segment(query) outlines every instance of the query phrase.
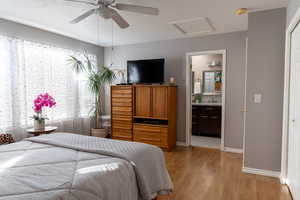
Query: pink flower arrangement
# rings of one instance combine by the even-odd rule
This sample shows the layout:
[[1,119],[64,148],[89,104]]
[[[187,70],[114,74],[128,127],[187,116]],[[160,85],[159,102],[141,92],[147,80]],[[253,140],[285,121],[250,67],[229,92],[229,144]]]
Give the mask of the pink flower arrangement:
[[56,105],[56,102],[54,98],[47,93],[43,94],[41,94],[37,96],[38,97],[34,100],[34,104],[33,109],[36,113],[41,113],[43,107],[47,107],[51,108]]

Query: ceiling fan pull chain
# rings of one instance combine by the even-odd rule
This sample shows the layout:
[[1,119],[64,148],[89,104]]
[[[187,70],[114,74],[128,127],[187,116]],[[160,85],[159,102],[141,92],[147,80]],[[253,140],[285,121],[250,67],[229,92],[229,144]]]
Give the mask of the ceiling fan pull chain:
[[97,15],[96,14],[97,26],[97,43],[101,44],[100,43],[100,17],[99,19]]
[[111,68],[113,65],[113,58],[114,54],[113,56],[114,50],[114,24],[113,20],[111,20],[111,25],[112,23],[111,29],[112,35],[112,39],[111,43],[112,41],[111,45],[112,43],[111,50]]

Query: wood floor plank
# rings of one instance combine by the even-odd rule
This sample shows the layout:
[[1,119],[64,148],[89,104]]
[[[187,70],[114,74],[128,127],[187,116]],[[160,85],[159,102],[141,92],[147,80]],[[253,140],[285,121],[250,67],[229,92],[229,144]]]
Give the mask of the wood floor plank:
[[278,179],[250,174],[246,174],[241,171],[242,167],[242,155],[240,154],[228,153],[213,149],[190,147],[192,148],[178,147],[172,152],[165,152],[167,167],[174,184],[174,192],[168,196],[160,196],[157,200],[292,200],[292,199],[286,186],[280,184]]

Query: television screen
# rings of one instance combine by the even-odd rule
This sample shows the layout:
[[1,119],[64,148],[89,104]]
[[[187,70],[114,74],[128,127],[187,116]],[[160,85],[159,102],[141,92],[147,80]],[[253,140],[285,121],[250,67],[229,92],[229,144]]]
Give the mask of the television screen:
[[150,60],[142,60],[128,61],[127,64],[127,82],[131,84],[140,83],[148,84],[153,83],[163,83],[164,81],[164,66],[165,60],[163,59],[154,59]]

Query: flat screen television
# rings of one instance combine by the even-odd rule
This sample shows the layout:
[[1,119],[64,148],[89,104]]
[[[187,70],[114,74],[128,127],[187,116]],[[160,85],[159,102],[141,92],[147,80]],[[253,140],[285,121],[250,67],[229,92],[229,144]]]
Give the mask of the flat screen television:
[[137,60],[127,61],[127,82],[130,84],[160,84],[164,83],[164,67],[165,59],[152,59],[150,60]]

